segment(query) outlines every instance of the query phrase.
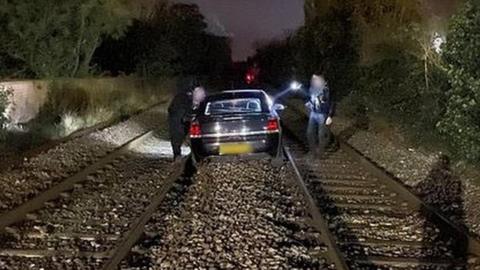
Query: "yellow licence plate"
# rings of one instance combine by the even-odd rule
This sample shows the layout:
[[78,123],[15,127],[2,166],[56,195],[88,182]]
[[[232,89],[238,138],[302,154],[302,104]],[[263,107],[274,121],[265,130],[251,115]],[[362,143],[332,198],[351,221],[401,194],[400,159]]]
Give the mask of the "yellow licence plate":
[[253,151],[253,146],[247,143],[231,143],[229,144],[221,144],[219,148],[219,154],[222,155],[226,155],[245,154],[252,153]]

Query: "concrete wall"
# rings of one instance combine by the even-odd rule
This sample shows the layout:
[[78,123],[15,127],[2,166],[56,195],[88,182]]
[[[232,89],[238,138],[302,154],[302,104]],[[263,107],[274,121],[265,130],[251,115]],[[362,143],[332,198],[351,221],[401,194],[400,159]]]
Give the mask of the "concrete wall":
[[41,107],[47,99],[48,87],[48,83],[44,81],[10,81],[8,82],[0,82],[0,91],[11,91],[12,94],[9,99],[9,105],[5,113],[9,118],[12,124],[25,123],[36,117]]

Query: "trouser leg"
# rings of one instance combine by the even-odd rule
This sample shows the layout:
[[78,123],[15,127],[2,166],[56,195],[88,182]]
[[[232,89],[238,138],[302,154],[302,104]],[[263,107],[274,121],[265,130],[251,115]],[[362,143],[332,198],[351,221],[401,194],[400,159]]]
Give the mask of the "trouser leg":
[[169,129],[171,142],[174,158],[181,156],[181,147],[186,137],[185,128],[181,120],[182,119],[178,119],[172,118],[173,119],[169,119]]
[[318,137],[319,141],[317,150],[319,155],[322,155],[325,151],[330,142],[330,132],[328,128],[325,124],[319,124],[318,133]]
[[319,155],[319,154],[323,153],[325,140],[325,119],[326,121],[325,115],[321,114],[312,113],[310,116],[309,125],[307,132],[308,136],[309,148],[311,152],[315,155]]
[[181,142],[178,140],[172,140],[171,142],[174,158],[176,158],[180,156],[181,156],[181,150],[182,142]]
[[314,151],[317,145],[318,138],[317,134],[318,130],[318,124],[314,116],[312,115],[310,115],[310,116],[307,129],[307,137],[309,149],[310,151]]

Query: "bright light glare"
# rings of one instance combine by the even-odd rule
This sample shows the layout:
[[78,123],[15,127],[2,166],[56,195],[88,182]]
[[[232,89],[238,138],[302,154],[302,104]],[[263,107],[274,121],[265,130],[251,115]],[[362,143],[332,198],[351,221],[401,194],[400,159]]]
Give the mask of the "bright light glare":
[[434,33],[433,39],[432,42],[432,47],[436,53],[440,54],[443,52],[442,48],[444,44],[445,42],[446,44],[446,38],[438,33]]
[[296,81],[293,81],[290,85],[290,89],[296,91],[300,90],[302,88],[302,84]]

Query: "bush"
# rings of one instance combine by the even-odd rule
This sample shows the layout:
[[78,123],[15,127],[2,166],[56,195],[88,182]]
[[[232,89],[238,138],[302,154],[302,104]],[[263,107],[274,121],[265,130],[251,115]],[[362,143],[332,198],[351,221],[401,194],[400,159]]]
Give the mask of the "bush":
[[445,88],[445,80],[441,80],[441,70],[432,67],[430,75],[432,84],[427,88],[425,83],[424,74],[424,63],[415,57],[400,54],[394,58],[387,59],[375,65],[363,68],[361,78],[359,82],[359,91],[356,95],[361,95],[364,103],[372,109],[380,112],[392,120],[405,126],[412,127],[417,130],[429,130],[434,129],[436,124],[440,119],[443,113],[443,101],[444,97],[443,92]]
[[456,149],[467,159],[471,161],[480,161],[480,63],[478,60],[480,57],[480,4],[476,1],[466,1],[463,8],[457,15],[452,18],[447,39],[448,41],[445,47],[445,60],[449,66],[448,69],[448,78],[451,85],[451,89],[447,94],[446,112],[442,120],[438,124],[439,129],[449,140]]
[[[375,61],[366,62],[359,65],[359,77],[355,89],[339,106],[348,117],[358,118],[360,111],[372,112],[368,115],[385,120],[394,125],[415,144],[420,145],[427,148],[441,150],[459,157],[458,151],[449,144],[449,139],[442,136],[436,127],[439,122],[445,117],[447,93],[450,88],[447,74],[442,61],[442,55],[431,48],[432,36],[418,24],[413,24],[400,28],[391,34],[392,42],[379,44],[376,48],[376,56]],[[363,105],[368,110],[363,110]]]
[[450,69],[449,75],[452,88],[448,93],[447,110],[442,120],[436,125],[442,133],[446,136],[459,153],[463,155],[467,160],[479,162],[480,160],[480,79],[475,78],[462,69]]

